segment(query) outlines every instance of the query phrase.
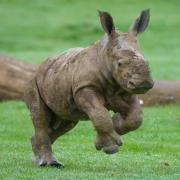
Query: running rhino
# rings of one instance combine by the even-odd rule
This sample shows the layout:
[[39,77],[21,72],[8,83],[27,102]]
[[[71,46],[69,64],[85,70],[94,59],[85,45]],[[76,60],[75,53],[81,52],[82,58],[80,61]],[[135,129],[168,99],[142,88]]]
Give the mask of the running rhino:
[[[116,153],[122,144],[120,136],[130,131],[137,129],[142,123],[142,112],[139,100],[136,94],[141,94],[146,92],[153,87],[153,81],[150,74],[150,70],[147,61],[139,49],[137,42],[137,35],[145,30],[148,25],[150,16],[148,10],[143,10],[130,28],[128,32],[121,32],[115,28],[112,16],[107,12],[99,11],[100,21],[105,34],[101,40],[86,48],[73,48],[59,55],[47,59],[39,68],[35,76],[29,85],[25,94],[24,98],[30,111],[35,131],[35,135],[31,139],[32,147],[35,157],[36,162],[41,166],[49,165],[63,168],[63,164],[57,161],[53,155],[51,145],[57,138],[72,129],[82,119],[90,119],[97,133],[95,144],[97,150],[102,150],[108,154]],[[116,113],[111,117],[108,110],[112,110]]]

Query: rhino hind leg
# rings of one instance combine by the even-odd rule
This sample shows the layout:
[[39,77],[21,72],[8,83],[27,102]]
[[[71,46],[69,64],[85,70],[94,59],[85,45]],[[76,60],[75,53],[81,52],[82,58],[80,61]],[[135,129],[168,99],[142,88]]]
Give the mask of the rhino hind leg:
[[51,153],[53,152],[48,153],[47,149],[45,153],[42,153],[40,150],[41,147],[42,149],[42,145],[38,145],[40,144],[36,141],[38,140],[36,136],[34,135],[31,139],[32,149],[34,153],[35,157],[34,162],[38,164],[38,165],[43,167],[44,166],[48,165],[53,166],[59,168],[65,167],[64,166],[64,165],[56,160],[56,159]]
[[51,144],[53,144],[56,139],[60,136],[61,136],[72,129],[77,125],[78,121],[77,119],[77,121],[63,120],[59,117],[57,116],[55,117],[57,122],[58,120],[60,123],[58,127],[56,128],[51,128],[51,130],[49,134],[50,140],[51,140]]
[[39,92],[36,86],[36,83],[34,83],[25,96],[25,100],[29,109],[30,109],[32,121],[34,126],[35,133],[33,137],[31,139],[32,149],[34,153],[35,157],[35,161],[38,165],[43,166],[49,165],[59,167],[64,167],[62,166],[64,165],[57,161],[53,155],[51,145],[51,141],[49,136],[49,132],[51,132],[51,129],[49,127],[49,122],[51,117],[51,113],[50,111],[41,98],[39,94]]

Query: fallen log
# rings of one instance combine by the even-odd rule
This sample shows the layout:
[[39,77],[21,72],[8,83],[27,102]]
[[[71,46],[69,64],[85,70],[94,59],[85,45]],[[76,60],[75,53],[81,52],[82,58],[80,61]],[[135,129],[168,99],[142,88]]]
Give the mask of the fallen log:
[[13,58],[0,54],[0,100],[7,100],[16,99],[21,100],[22,96],[23,93],[27,83],[28,83],[35,73],[37,68],[37,66],[24,61],[18,61]]
[[152,89],[145,94],[139,96],[143,101],[143,105],[146,106],[160,105],[169,104],[180,103],[180,80],[155,80],[155,83],[153,89]]
[[[10,57],[3,55],[0,54],[0,100],[12,100],[10,99],[22,100],[22,96],[26,87],[27,83],[32,79],[35,73],[38,66],[24,61],[20,61]],[[138,96],[142,99],[144,107],[145,106],[149,106],[166,104],[175,103],[180,103],[180,80],[156,80],[155,83],[154,87],[150,91],[143,95]]]

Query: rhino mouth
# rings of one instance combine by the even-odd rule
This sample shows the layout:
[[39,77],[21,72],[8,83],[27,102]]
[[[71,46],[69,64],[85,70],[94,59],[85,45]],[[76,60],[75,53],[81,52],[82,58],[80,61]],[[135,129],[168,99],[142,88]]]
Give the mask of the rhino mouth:
[[152,88],[137,88],[131,91],[135,94],[143,94],[150,90]]
[[147,92],[148,91],[153,88],[154,84],[154,82],[153,81],[147,82],[148,81],[141,83],[137,85],[133,84],[132,83],[130,87],[126,89],[127,91],[133,94],[143,94]]

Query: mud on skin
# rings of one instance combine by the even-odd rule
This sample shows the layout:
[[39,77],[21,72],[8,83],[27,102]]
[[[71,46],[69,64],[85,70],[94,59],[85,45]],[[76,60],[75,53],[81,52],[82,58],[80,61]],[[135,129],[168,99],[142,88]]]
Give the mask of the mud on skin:
[[[79,120],[83,118],[90,119],[97,133],[95,144],[96,150],[102,150],[109,155],[117,152],[122,143],[120,136],[130,131],[137,129],[142,124],[142,112],[137,95],[146,92],[153,87],[153,81],[151,77],[149,67],[147,62],[140,50],[137,44],[137,36],[147,28],[150,16],[148,10],[144,10],[131,26],[127,32],[121,32],[115,29],[112,16],[107,12],[99,11],[100,21],[105,34],[101,40],[86,48],[77,48],[71,49],[59,55],[47,59],[39,68],[34,78],[27,88],[24,98],[30,111],[35,133],[31,139],[32,147],[35,157],[35,161],[38,165],[43,166],[49,165],[57,167],[63,167],[63,164],[57,161],[53,154],[51,146],[56,139],[70,130],[75,127]],[[111,108],[115,113],[111,119],[109,111]]]

